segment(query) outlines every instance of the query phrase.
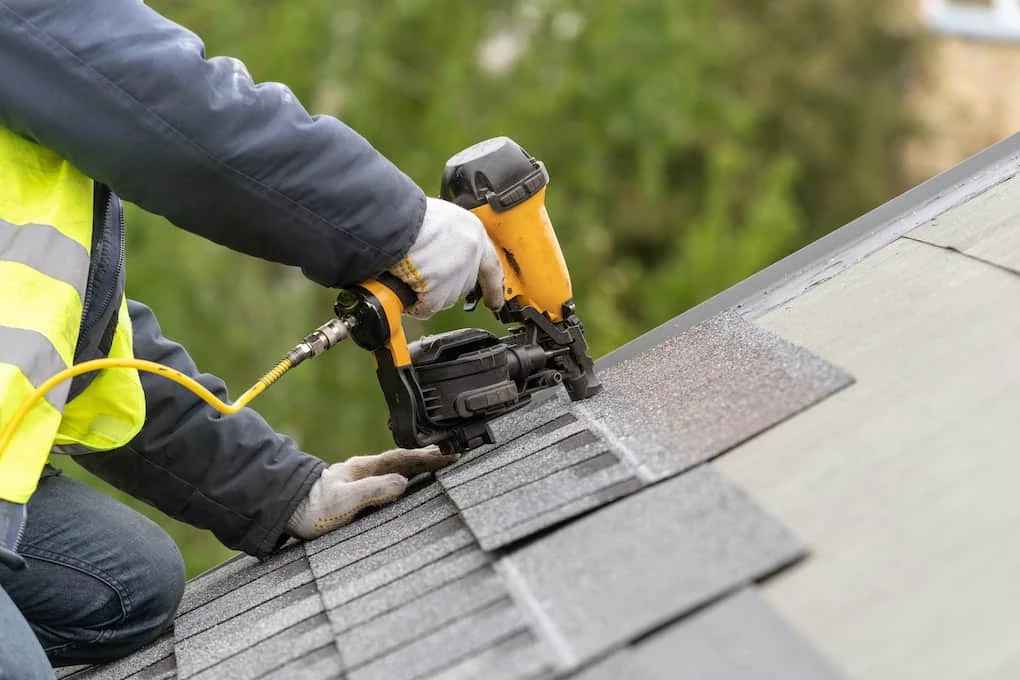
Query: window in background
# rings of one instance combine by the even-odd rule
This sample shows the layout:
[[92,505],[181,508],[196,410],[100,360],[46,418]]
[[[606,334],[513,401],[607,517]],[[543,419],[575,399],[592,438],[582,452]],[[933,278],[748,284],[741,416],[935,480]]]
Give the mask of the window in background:
[[938,32],[965,37],[982,39],[1020,41],[1020,0],[923,0],[924,17],[928,24]]

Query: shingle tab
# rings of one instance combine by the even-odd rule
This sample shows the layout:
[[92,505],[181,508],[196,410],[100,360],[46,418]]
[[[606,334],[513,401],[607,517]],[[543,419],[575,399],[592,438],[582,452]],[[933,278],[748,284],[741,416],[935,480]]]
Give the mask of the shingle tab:
[[342,633],[380,615],[393,610],[405,603],[440,587],[490,563],[489,556],[473,546],[469,546],[445,555],[438,559],[426,563],[418,570],[409,572],[397,579],[389,580],[351,596],[342,591],[339,595],[332,591],[323,592],[323,597],[331,612],[338,633]]
[[254,580],[304,556],[304,551],[300,543],[294,542],[262,562],[253,557],[241,555],[229,560],[189,581],[177,613],[179,617],[212,600],[236,589]]
[[[572,503],[585,499],[600,499],[599,492],[611,487],[635,479],[632,468],[620,462],[611,452],[595,452],[595,456],[553,474],[541,477],[486,502],[464,509],[462,513],[464,520],[475,532],[482,547],[491,550],[505,544],[509,538],[525,535],[519,530],[522,525],[534,531],[534,524],[528,522],[542,517],[541,526],[548,526],[547,522],[553,512],[567,507],[576,508]],[[592,469],[591,463],[604,464],[609,455],[609,465]]]
[[152,674],[159,676],[166,676],[169,672],[171,676],[175,667],[174,656],[174,642],[172,632],[168,632],[154,642],[132,655],[109,664],[87,668],[68,677],[74,680],[124,680],[132,678],[152,668]]
[[681,335],[600,373],[606,391],[587,401],[571,403],[560,395],[536,407],[501,419],[494,431],[510,438],[504,443],[468,457],[437,476],[483,547],[488,550],[496,549],[631,492],[648,483],[679,474],[718,455],[850,383],[849,375],[814,355],[732,314],[722,314],[685,331]]
[[735,313],[724,313],[699,324],[639,356],[609,368],[601,374],[607,389],[596,397],[575,405],[590,419],[611,432],[614,438],[624,445],[643,470],[641,476],[657,480],[681,472],[714,457],[850,384],[852,380],[845,372],[803,348],[742,319]]
[[253,680],[305,656],[325,646],[332,646],[334,642],[333,628],[325,614],[318,614],[295,624],[275,635],[260,641],[236,654],[226,658],[193,676],[191,680],[219,680],[225,678],[232,680]]
[[474,539],[459,517],[454,516],[425,528],[402,541],[396,542],[346,566],[329,572],[317,580],[327,606],[331,607],[373,590],[423,568],[445,556],[475,543]]
[[179,617],[175,622],[175,635],[178,642],[219,624],[227,620],[312,581],[313,577],[306,559],[302,554],[300,559],[292,561],[277,569],[269,572]]
[[777,678],[794,678],[808,680],[837,680],[843,677],[805,641],[765,604],[753,589],[745,589],[613,655],[576,676],[578,680],[612,680],[627,676],[651,680],[703,680],[707,678],[738,678],[742,680],[771,680]]
[[522,631],[498,642],[492,646],[469,656],[447,668],[429,676],[430,680],[476,680],[480,678],[487,680],[520,680],[551,677],[553,666],[548,653],[534,635],[527,631]]
[[441,534],[446,530],[455,530],[457,522],[448,521],[457,514],[456,508],[444,494],[423,503],[412,512],[400,514],[372,528],[352,536],[318,552],[309,552],[308,560],[317,578],[373,557],[426,531],[433,535]]
[[[346,667],[350,669],[366,664],[398,648],[409,644],[471,613],[507,597],[507,593],[500,579],[490,567],[482,567],[377,617],[347,629],[337,637],[337,645],[342,651]],[[342,617],[333,624],[338,627],[346,624]]]
[[507,597],[463,617],[380,658],[347,673],[348,680],[410,680],[432,674],[454,665],[464,659],[501,641],[527,631],[527,625],[516,606]]
[[278,633],[323,611],[323,606],[315,583],[309,582],[248,610],[209,629],[178,641],[176,648],[180,676],[183,680]]
[[175,680],[178,678],[175,655],[170,655],[152,665],[145,668],[135,674],[130,676],[128,680]]
[[343,677],[343,664],[340,656],[334,644],[330,643],[291,661],[284,665],[269,672],[261,677],[267,680],[330,680]]
[[803,550],[794,536],[711,469],[707,465],[676,478],[657,484],[536,540],[505,557],[500,564],[514,581],[517,596],[535,609],[534,619],[547,622],[551,639],[561,640],[560,652],[568,666],[579,663],[654,628],[730,590],[772,572],[802,556]]

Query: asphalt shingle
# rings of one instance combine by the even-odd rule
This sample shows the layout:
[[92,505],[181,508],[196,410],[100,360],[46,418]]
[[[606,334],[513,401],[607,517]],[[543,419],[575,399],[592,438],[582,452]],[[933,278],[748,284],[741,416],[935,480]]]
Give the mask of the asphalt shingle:
[[335,582],[325,578],[320,584],[323,599],[328,609],[338,609],[331,614],[337,622],[339,632],[395,608],[404,602],[419,596],[490,562],[490,557],[475,547],[465,529],[462,535],[469,542],[467,546],[451,549],[456,541],[449,541],[450,545],[430,545],[415,553],[414,568],[402,563],[382,568],[354,582],[349,582],[339,578]]
[[335,605],[330,609],[329,618],[333,621],[337,634],[341,635],[365,622],[393,611],[419,597],[423,596],[486,566],[492,563],[489,556],[470,545],[445,556],[399,578],[387,581],[353,597],[344,596],[350,590],[338,588],[327,589],[321,594],[327,605]]
[[399,546],[427,531],[436,538],[456,529],[459,520],[453,520],[457,513],[456,507],[442,494],[421,504],[412,512],[402,513],[375,526],[336,543],[330,547],[317,552],[309,552],[308,560],[316,577],[321,578],[332,572],[355,565],[364,560],[378,561],[379,554],[386,561],[392,561],[392,553],[400,551],[393,546]]
[[641,485],[634,476],[632,468],[620,462],[612,452],[596,452],[592,457],[553,474],[541,476],[483,503],[462,510],[463,519],[475,533],[482,547],[490,550],[549,525],[553,518],[564,519],[554,514],[567,508],[579,511],[600,505],[607,498],[601,492],[609,488],[617,488],[630,482],[626,488],[637,489]]
[[530,631],[521,631],[499,641],[495,644],[429,676],[430,680],[476,680],[481,677],[487,680],[520,680],[551,677],[553,666],[550,655],[538,639]]
[[260,561],[253,557],[244,555],[236,557],[209,571],[204,573],[189,581],[177,613],[179,617],[210,601],[235,590],[248,583],[304,556],[304,551],[300,543],[294,542],[264,561]]
[[640,355],[601,372],[606,391],[589,400],[572,404],[561,395],[532,409],[498,420],[493,430],[508,440],[467,458],[437,476],[484,549],[496,549],[636,490],[640,486],[677,474],[714,457],[850,383],[849,376],[813,354],[747,322],[733,313],[710,319]]
[[247,583],[177,618],[175,622],[175,636],[178,642],[204,631],[314,580],[307,561],[302,554],[300,559],[294,560]]
[[577,680],[613,680],[626,676],[652,680],[704,680],[708,678],[739,678],[743,680],[769,680],[777,678],[800,678],[814,680],[837,680],[843,677],[816,651],[763,602],[754,589],[744,589],[616,653],[577,676]]
[[315,583],[309,582],[248,610],[211,628],[179,641],[176,648],[180,678],[184,680],[213,665],[322,612],[323,606]]
[[454,516],[428,526],[411,535],[407,539],[392,544],[338,569],[332,570],[319,577],[318,583],[328,607],[332,607],[369,592],[421,569],[452,553],[475,543],[473,537],[459,518]]
[[[350,669],[370,662],[400,647],[411,643],[475,611],[507,597],[507,593],[500,579],[490,567],[482,567],[379,616],[352,627],[337,636],[337,643],[343,654],[345,665]],[[342,618],[337,623],[342,626],[347,623]]]
[[284,665],[269,671],[260,677],[266,680],[322,680],[339,678],[343,677],[343,663],[335,645],[332,642],[290,661]]
[[480,608],[371,662],[347,672],[349,680],[410,680],[439,672],[503,640],[529,630],[519,610],[509,598],[503,598]]
[[547,622],[551,639],[562,641],[558,650],[568,666],[576,665],[681,615],[722,594],[781,568],[804,555],[797,538],[706,465],[651,487],[567,525],[511,553],[500,562],[516,585],[516,595],[535,609],[533,619]]
[[253,680],[304,656],[324,646],[333,645],[334,641],[333,629],[325,614],[318,614],[295,624],[275,635],[264,639],[231,656],[225,658],[193,676],[191,680],[217,680],[223,678],[234,680]]
[[121,680],[145,678],[147,680],[174,676],[176,665],[174,654],[174,641],[172,632],[168,632],[141,650],[132,655],[109,664],[85,669],[66,677],[75,680]]
[[607,388],[597,397],[577,404],[575,408],[613,437],[618,446],[623,446],[639,466],[638,477],[655,480],[674,475],[712,458],[852,383],[851,376],[814,354],[742,319],[738,314],[726,313],[712,318],[634,358],[611,367],[600,374]]

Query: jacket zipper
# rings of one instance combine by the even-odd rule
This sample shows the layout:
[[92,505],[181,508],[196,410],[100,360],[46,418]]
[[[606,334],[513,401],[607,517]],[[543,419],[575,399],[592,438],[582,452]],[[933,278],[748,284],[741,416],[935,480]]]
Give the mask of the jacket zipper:
[[[88,314],[92,305],[92,300],[95,282],[97,277],[89,275],[84,296],[82,313],[79,325],[79,338],[85,337],[86,333],[86,329],[85,325],[88,318]],[[106,216],[112,208],[113,198],[112,192],[109,192],[107,196],[102,217],[99,221],[93,218],[93,229],[101,229],[105,222]],[[101,244],[102,240],[93,235],[92,240],[95,247]],[[91,252],[92,257],[96,258],[96,252]],[[78,349],[76,346],[76,355]]]
[[14,544],[11,548],[13,552],[17,553],[25,532],[27,521],[25,517],[23,516],[21,521],[17,532],[15,537]]
[[[119,281],[124,267],[126,258],[125,249],[126,245],[125,222],[123,206],[117,204],[117,217],[120,228],[119,240],[120,250],[118,259],[113,274],[112,281]],[[86,292],[86,299],[83,304],[82,325],[80,336],[84,337],[92,330],[95,323],[94,319],[88,326],[84,326],[87,314],[91,306],[91,296],[93,281],[89,281]],[[108,286],[100,308],[101,313],[96,319],[103,317],[108,306],[112,301],[115,292],[118,286]],[[108,215],[115,206],[114,194],[110,192],[107,201],[105,214]]]

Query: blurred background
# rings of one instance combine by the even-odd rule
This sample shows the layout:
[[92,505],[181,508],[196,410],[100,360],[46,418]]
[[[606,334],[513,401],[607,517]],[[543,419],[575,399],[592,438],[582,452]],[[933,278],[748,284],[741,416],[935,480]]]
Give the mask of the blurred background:
[[[255,80],[285,82],[312,113],[335,115],[357,130],[433,195],[447,157],[482,138],[507,134],[545,161],[552,175],[547,205],[566,256],[594,355],[603,354],[1020,128],[1020,91],[1007,86],[1020,64],[1020,4],[1015,0],[529,0],[485,4],[463,0],[220,0],[150,0],[150,5],[204,38],[208,56],[227,55],[243,59]],[[166,335],[185,343],[202,369],[225,378],[235,397],[305,333],[330,317],[333,293],[310,284],[299,272],[232,253],[133,207],[128,211],[129,294],[155,308]],[[305,450],[331,461],[392,446],[370,356],[347,345],[295,371],[256,403],[274,427],[296,438]],[[207,532],[182,525],[127,499],[166,527],[181,546],[192,575],[231,555]],[[454,310],[427,324],[407,323],[410,335],[470,325],[497,328],[481,309],[473,315]],[[77,478],[89,477],[75,465],[56,461]]]

